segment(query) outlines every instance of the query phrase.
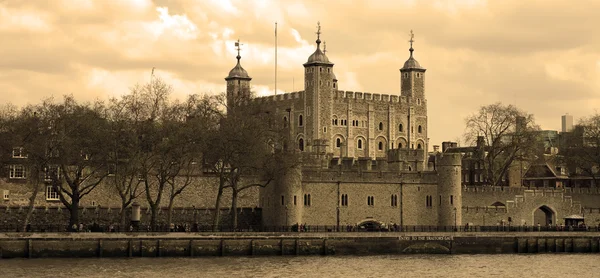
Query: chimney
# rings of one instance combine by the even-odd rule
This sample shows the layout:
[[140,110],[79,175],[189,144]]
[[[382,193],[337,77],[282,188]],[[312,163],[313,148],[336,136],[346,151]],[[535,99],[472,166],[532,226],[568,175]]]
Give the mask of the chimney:
[[434,145],[433,148],[434,153],[438,153],[440,148],[440,146],[438,145]]

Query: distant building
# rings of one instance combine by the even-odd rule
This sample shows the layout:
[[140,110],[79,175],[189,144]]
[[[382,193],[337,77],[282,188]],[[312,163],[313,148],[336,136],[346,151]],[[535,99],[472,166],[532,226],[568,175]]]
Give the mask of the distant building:
[[573,128],[573,116],[568,114],[561,116],[562,124],[562,132],[571,132]]

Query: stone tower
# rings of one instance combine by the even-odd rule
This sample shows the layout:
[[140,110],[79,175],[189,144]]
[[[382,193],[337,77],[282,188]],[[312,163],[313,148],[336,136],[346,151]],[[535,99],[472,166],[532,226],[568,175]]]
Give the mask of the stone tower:
[[436,165],[438,176],[438,193],[439,197],[438,218],[438,226],[458,226],[462,225],[462,202],[461,179],[461,155],[457,153],[441,153],[436,156],[437,161]]
[[235,67],[230,71],[228,76],[225,79],[227,83],[226,94],[227,102],[227,106],[228,112],[237,105],[242,102],[249,99],[251,95],[250,84],[251,78],[248,74],[246,70],[241,66],[240,59],[241,59],[240,52],[240,44],[238,40],[235,44],[238,53],[236,57],[237,63]]
[[331,130],[331,123],[333,104],[332,106],[333,99],[334,85],[337,81],[333,73],[333,63],[331,63],[325,54],[320,48],[321,41],[320,38],[320,24],[318,24],[317,39],[317,48],[304,65],[305,69],[305,99],[304,107],[306,123],[305,135],[308,140],[306,143],[311,147],[305,149],[311,150],[319,154],[324,154],[330,152],[329,146]]
[[[409,47],[410,54],[409,58],[400,70],[401,76],[401,96],[406,98],[407,102],[407,111],[406,115],[407,131],[407,148],[414,149],[423,149],[423,161],[427,161],[426,157],[428,148],[427,125],[427,102],[425,98],[425,70],[414,57],[413,52],[414,35],[411,29],[410,49]],[[422,168],[426,168],[425,164]]]

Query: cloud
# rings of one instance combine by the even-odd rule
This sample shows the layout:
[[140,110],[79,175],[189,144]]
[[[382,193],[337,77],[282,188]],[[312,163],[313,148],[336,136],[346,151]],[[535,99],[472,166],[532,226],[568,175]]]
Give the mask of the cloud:
[[302,89],[304,85],[302,65],[315,50],[316,22],[321,21],[322,40],[327,42],[328,57],[335,64],[334,71],[343,90],[399,94],[399,70],[408,56],[408,35],[411,28],[415,34],[415,57],[426,69],[426,94],[428,101],[431,145],[459,137],[464,130],[464,117],[476,111],[480,106],[499,101],[515,104],[534,115],[543,128],[559,129],[561,115],[568,112],[578,118],[594,113],[600,103],[600,38],[597,34],[599,1],[581,0],[575,4],[563,1],[527,1],[443,0],[421,1],[330,1],[326,2],[293,0],[279,1],[268,0],[190,1],[185,0],[79,1],[58,0],[54,1],[0,1],[0,54],[0,91],[4,97],[2,105],[9,102],[19,105],[38,102],[45,97],[71,93],[81,101],[123,95],[136,83],[148,82],[151,68],[156,67],[156,74],[174,86],[174,97],[182,98],[191,93],[221,93],[225,88],[224,78],[236,62],[234,42],[238,39],[242,42],[241,63],[251,76],[254,90],[260,95],[273,94],[275,51],[274,23],[278,22],[278,93]]

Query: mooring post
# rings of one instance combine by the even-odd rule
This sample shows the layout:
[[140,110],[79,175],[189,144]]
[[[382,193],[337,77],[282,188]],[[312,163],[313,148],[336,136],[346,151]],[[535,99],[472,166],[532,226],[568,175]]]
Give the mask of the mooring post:
[[30,240],[29,238],[27,242],[28,247],[27,256],[28,258],[32,258],[32,252],[33,248],[32,248],[33,246],[31,238]]
[[224,256],[225,252],[225,244],[224,239],[221,239],[220,244],[220,255],[223,256]]
[[102,258],[103,254],[103,248],[102,239],[99,239],[98,241],[97,254],[99,258]]
[[189,242],[189,253],[190,257],[193,257],[194,255],[193,242],[192,238]]
[[132,257],[133,251],[132,253],[133,245],[131,238],[128,242],[128,256],[131,257]]

